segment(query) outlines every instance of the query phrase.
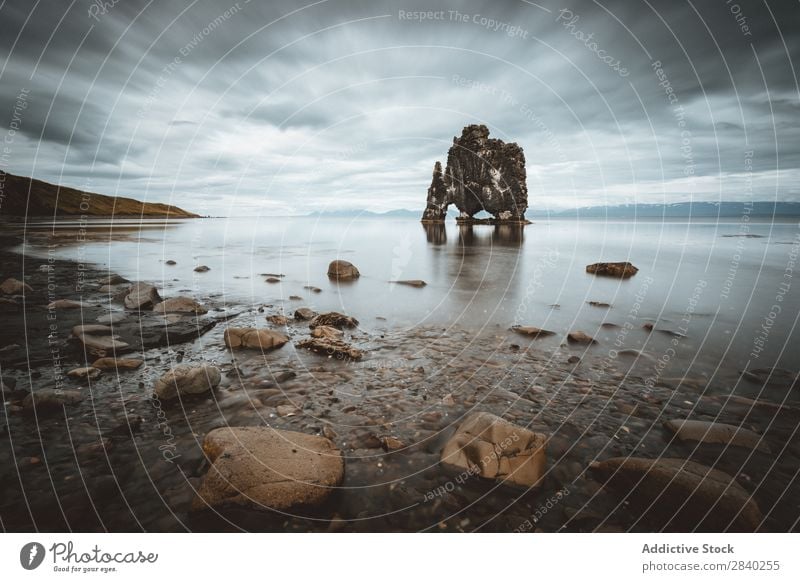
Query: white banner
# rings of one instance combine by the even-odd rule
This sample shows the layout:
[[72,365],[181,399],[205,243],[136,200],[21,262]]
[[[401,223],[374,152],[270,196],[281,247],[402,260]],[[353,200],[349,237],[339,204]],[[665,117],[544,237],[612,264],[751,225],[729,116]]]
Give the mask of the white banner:
[[562,580],[585,576],[591,580],[679,580],[683,579],[800,580],[797,555],[798,538],[790,534],[667,534],[429,534],[5,534],[0,537],[0,566],[3,580],[99,580],[130,581],[184,579],[192,582],[206,580],[308,580],[354,582],[365,580],[433,580],[435,576],[455,580]]

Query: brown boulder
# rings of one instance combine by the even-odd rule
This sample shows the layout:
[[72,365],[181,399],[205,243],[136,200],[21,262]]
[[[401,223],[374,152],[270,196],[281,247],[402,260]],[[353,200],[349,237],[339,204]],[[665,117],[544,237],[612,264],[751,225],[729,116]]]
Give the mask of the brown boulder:
[[629,262],[602,262],[589,265],[586,268],[586,272],[597,275],[621,278],[627,278],[631,277],[637,273],[639,269]]
[[531,488],[539,485],[545,473],[546,461],[545,449],[547,437],[510,423],[497,416],[484,412],[469,414],[446,444],[441,455],[441,462],[486,478]]
[[174,367],[155,382],[154,387],[155,396],[163,400],[173,399],[179,396],[204,393],[217,387],[221,381],[221,373],[215,366],[200,364],[185,364]]
[[568,333],[567,339],[569,343],[586,344],[595,344],[598,342],[596,340],[584,332],[580,331]]
[[360,273],[356,267],[350,262],[342,260],[334,260],[329,265],[327,274],[329,278],[340,280],[348,280],[360,277]]
[[233,507],[286,511],[317,506],[323,503],[342,482],[344,475],[344,461],[341,453],[330,440],[322,437],[264,427],[224,427],[212,431],[204,438],[203,449],[212,464],[204,479],[192,504],[192,510],[212,509],[217,510]]
[[13,278],[7,278],[0,286],[0,291],[5,294],[10,295],[22,295],[26,292],[32,292],[33,290],[31,286],[24,282]]
[[112,328],[105,325],[95,324],[88,324],[84,325],[79,325],[72,328],[72,335],[82,342],[82,343],[87,350],[98,353],[112,352],[128,348],[129,344],[116,339],[112,334]]
[[224,340],[227,347],[234,348],[250,348],[266,350],[276,349],[286,344],[289,340],[288,336],[273,330],[253,328],[240,328],[228,327],[224,333]]
[[92,365],[92,367],[104,370],[126,370],[135,369],[141,366],[144,362],[140,359],[129,358],[127,359],[108,357],[104,357],[96,360]]
[[726,473],[694,462],[681,459],[649,459],[633,458],[615,458],[593,463],[590,468],[605,481],[607,487],[626,499],[630,504],[652,527],[672,531],[707,531],[718,532],[727,531],[754,532],[762,522],[762,514],[748,492]]
[[271,323],[278,326],[284,326],[288,325],[289,319],[283,315],[279,315],[274,315],[266,316],[266,320]]
[[154,286],[144,283],[137,283],[131,287],[127,295],[124,299],[124,304],[127,309],[136,310],[145,310],[152,309],[156,303],[160,302],[161,298],[157,290]]

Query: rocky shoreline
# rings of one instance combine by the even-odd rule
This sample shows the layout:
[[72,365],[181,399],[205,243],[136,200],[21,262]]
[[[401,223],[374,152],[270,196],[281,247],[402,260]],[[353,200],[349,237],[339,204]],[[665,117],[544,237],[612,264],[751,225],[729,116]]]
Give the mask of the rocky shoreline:
[[[796,433],[799,407],[795,372],[751,371],[732,382],[710,382],[702,376],[649,380],[653,363],[635,354],[620,354],[610,362],[589,352],[596,339],[574,332],[559,348],[543,349],[535,343],[546,330],[525,326],[511,330],[422,327],[400,331],[387,322],[372,333],[360,328],[358,319],[380,317],[379,313],[314,313],[313,290],[295,302],[232,306],[219,296],[160,297],[166,291],[98,269],[62,261],[31,259],[1,249],[2,280],[15,279],[1,297],[0,367],[5,412],[0,424],[0,517],[5,531],[661,531],[788,531],[797,526],[800,449]],[[353,265],[335,264],[328,276],[356,279],[359,272]],[[0,245],[4,249],[18,242],[7,237]]]

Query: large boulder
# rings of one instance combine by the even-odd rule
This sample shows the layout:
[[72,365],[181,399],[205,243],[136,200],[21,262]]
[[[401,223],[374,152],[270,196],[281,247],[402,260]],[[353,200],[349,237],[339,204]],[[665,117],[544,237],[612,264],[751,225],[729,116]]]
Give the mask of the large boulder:
[[441,455],[441,462],[486,478],[530,488],[539,486],[545,473],[546,461],[545,447],[547,440],[546,434],[536,433],[508,422],[497,416],[484,412],[469,414],[446,444]]
[[33,290],[31,286],[24,282],[13,278],[7,278],[0,286],[0,292],[1,292],[7,295],[22,295],[26,292],[32,292]]
[[127,309],[136,310],[148,310],[153,308],[161,299],[157,290],[154,286],[144,283],[137,283],[131,287],[124,299],[124,304]]
[[355,318],[336,312],[329,312],[318,315],[312,319],[309,325],[311,329],[321,326],[327,326],[339,329],[348,328],[354,328],[358,326],[359,322]]
[[217,367],[203,364],[182,364],[174,367],[155,382],[154,387],[154,395],[162,400],[169,400],[181,396],[199,394],[212,390],[218,386],[221,381],[221,373]]
[[205,314],[209,311],[207,308],[192,298],[184,296],[179,296],[164,300],[163,302],[157,304],[153,309],[154,312],[163,313],[191,313],[199,315]]
[[528,205],[525,160],[523,149],[517,143],[507,143],[498,139],[489,138],[489,129],[484,125],[470,125],[463,128],[461,137],[453,137],[453,144],[448,153],[446,169],[442,172],[441,164],[437,161],[434,167],[432,183],[428,191],[427,203],[422,220],[426,222],[444,221],[449,204],[455,204],[463,218],[470,218],[479,212],[485,211],[493,215],[497,221],[522,222]]
[[344,472],[344,461],[341,453],[328,438],[264,427],[225,427],[211,431],[204,439],[203,450],[212,464],[199,488],[192,505],[193,510],[213,509],[218,510],[234,507],[287,511],[318,506],[342,483]]
[[340,280],[350,280],[360,277],[360,273],[356,267],[350,262],[342,260],[334,260],[329,265],[327,274],[329,278]]
[[762,522],[762,514],[748,492],[726,473],[691,461],[680,459],[648,459],[631,457],[627,458],[614,458],[591,464],[591,470],[605,482],[607,487],[628,501],[633,509],[641,514],[650,527],[672,531],[705,531],[720,532],[725,531],[754,532]]
[[737,426],[715,422],[692,420],[669,420],[664,423],[665,428],[673,432],[679,440],[684,441],[698,442],[708,444],[717,444],[737,446],[761,451],[770,454],[770,448],[762,436],[752,431]]
[[586,272],[592,274],[620,278],[627,278],[631,277],[637,273],[639,269],[629,262],[602,262],[589,265],[586,268]]
[[289,342],[289,337],[274,330],[253,328],[238,328],[228,327],[224,333],[224,340],[226,345],[231,348],[249,348],[269,350],[278,348]]

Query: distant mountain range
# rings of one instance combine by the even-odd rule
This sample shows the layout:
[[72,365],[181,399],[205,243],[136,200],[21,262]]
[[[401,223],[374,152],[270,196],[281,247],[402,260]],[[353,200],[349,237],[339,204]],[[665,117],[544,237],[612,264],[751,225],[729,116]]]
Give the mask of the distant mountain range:
[[13,175],[0,171],[0,218],[7,217],[37,216],[41,217],[92,216],[162,218],[196,218],[198,215],[168,204],[143,202],[129,198],[108,196],[56,185],[30,178]]
[[754,217],[777,217],[800,216],[800,203],[792,202],[780,202],[760,201],[751,203],[733,202],[685,202],[670,204],[640,204],[588,207],[555,211],[543,211],[529,208],[528,216],[538,218],[690,218],[740,217],[745,214]]
[[[530,208],[526,214],[529,219],[558,218],[623,218],[627,219],[644,218],[725,218],[740,217],[746,213],[753,217],[769,218],[776,217],[800,217],[800,203],[792,202],[780,202],[760,201],[751,203],[733,202],[685,202],[670,204],[639,204],[608,206],[597,206],[553,211]],[[380,213],[364,210],[344,210],[315,212],[308,215],[313,217],[372,218],[421,218],[423,210],[399,209]],[[459,213],[452,209],[448,212],[448,217],[456,217]]]

